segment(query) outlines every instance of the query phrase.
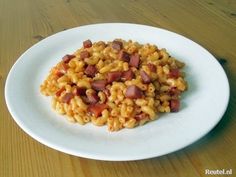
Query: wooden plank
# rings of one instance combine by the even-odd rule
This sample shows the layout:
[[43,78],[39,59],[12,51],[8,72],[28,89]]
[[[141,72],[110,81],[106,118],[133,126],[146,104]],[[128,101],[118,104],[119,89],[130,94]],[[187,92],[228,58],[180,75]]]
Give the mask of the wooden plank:
[[[235,119],[236,113],[236,93],[233,92],[236,88],[236,54],[235,50],[236,42],[236,1],[232,0],[224,1],[216,0],[202,1],[192,0],[171,1],[152,0],[148,1],[140,0],[127,0],[114,1],[104,0],[100,1],[92,0],[88,1],[82,0],[40,0],[36,1],[28,0],[15,1],[1,0],[0,7],[0,109],[0,176],[9,177],[23,176],[25,177],[30,176],[41,177],[39,176],[52,177],[76,176],[87,177],[93,176],[100,177],[125,177],[138,176],[142,177],[151,176],[170,176],[172,177],[205,176],[205,169],[231,169],[235,172],[236,161],[234,157],[236,153],[236,144],[234,140],[236,133],[236,123]],[[146,160],[130,162],[111,162],[97,161],[71,156],[54,150],[39,143],[24,133],[16,124],[11,117],[7,109],[4,98],[4,87],[7,75],[11,67],[20,55],[28,48],[42,39],[57,32],[74,27],[94,23],[103,23],[105,22],[116,22],[139,23],[164,28],[184,35],[197,42],[210,51],[217,57],[226,59],[228,61],[223,65],[229,78],[232,90],[230,103],[227,111],[220,124],[204,138],[192,145],[180,151],[161,157]]]

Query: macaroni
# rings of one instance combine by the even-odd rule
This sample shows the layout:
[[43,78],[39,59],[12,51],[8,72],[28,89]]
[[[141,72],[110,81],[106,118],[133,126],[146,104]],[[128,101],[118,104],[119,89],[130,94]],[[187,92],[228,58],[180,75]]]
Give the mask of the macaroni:
[[184,78],[186,74],[181,71],[185,64],[170,56],[166,49],[159,49],[156,45],[146,44],[143,45],[131,40],[127,41],[120,39],[115,39],[114,41],[108,42],[99,41],[93,43],[89,40],[83,42],[83,46],[71,55],[65,55],[59,63],[52,68],[48,76],[39,88],[43,95],[52,96],[52,101],[51,105],[53,109],[60,114],[65,115],[70,122],[76,122],[82,125],[90,122],[97,126],[107,125],[109,131],[117,131],[123,128],[132,128],[143,125],[158,118],[158,113],[178,112],[180,107],[180,99],[181,93],[187,90],[187,83]]

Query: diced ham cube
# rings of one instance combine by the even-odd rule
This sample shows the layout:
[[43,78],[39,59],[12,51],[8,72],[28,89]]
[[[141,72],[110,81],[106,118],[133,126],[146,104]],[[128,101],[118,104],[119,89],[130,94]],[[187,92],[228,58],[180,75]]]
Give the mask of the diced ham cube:
[[106,80],[96,80],[92,82],[91,85],[93,89],[97,91],[101,91],[105,89],[107,83]]
[[84,87],[76,87],[75,89],[74,87],[73,93],[74,95],[81,96],[86,95],[86,88]]
[[62,63],[60,69],[60,71],[66,73],[66,72],[69,68],[69,66],[67,65],[68,64]]
[[60,96],[62,92],[66,90],[65,87],[62,87],[62,88],[58,90],[55,94],[58,98]]
[[149,118],[149,115],[143,112],[142,113],[135,115],[135,119],[138,121],[148,118]]
[[71,99],[75,96],[74,95],[73,93],[66,93],[62,98],[62,102],[69,104]]
[[132,85],[128,87],[126,91],[125,96],[128,98],[134,99],[141,98],[143,94],[141,89],[138,87],[134,85]]
[[80,55],[81,60],[82,59],[89,58],[90,57],[90,53],[87,51],[85,50],[81,52]]
[[147,65],[151,72],[156,72],[156,66],[154,64],[148,63]]
[[71,59],[75,57],[75,55],[71,55],[67,54],[68,55],[65,55],[62,59],[64,63],[68,63]]
[[132,80],[133,79],[135,75],[131,69],[130,70],[124,71],[122,74],[121,79],[125,81],[128,80]]
[[115,40],[115,41],[112,42],[112,48],[118,51],[120,51],[123,47],[123,43],[120,41]]
[[146,72],[142,70],[141,72],[140,70],[141,79],[142,77],[142,82],[145,84],[149,84],[151,82],[151,78],[150,77]]
[[96,103],[98,104],[91,104],[88,108],[88,112],[92,113],[95,117],[97,117],[101,115],[102,111],[108,107],[106,104],[102,104]]
[[84,71],[86,75],[90,77],[94,77],[97,71],[97,68],[93,65],[88,65],[85,70],[86,71]]
[[83,46],[84,48],[88,48],[92,47],[92,43],[91,40],[87,40],[83,42]]
[[139,54],[138,53],[134,53],[136,54],[131,55],[129,63],[130,66],[133,67],[138,68],[140,60]]
[[122,51],[119,52],[118,58],[126,62],[129,62],[130,58],[130,55],[126,52],[122,50]]
[[85,95],[81,96],[80,97],[85,104],[90,104],[87,96]]
[[94,104],[98,102],[99,100],[99,98],[97,94],[95,93],[87,96],[88,98],[88,100],[90,104]]
[[72,87],[77,86],[77,84],[72,82],[73,83],[70,83],[71,88]]
[[172,78],[178,78],[180,76],[180,72],[179,69],[171,69],[169,73],[169,77]]
[[62,62],[63,63],[60,63],[58,67],[54,70],[55,75],[59,77],[63,76],[67,71],[69,67],[66,63]]
[[178,112],[180,107],[180,101],[178,99],[174,99],[170,101],[170,106],[171,112]]
[[60,71],[61,70],[56,70],[56,72],[55,73],[57,77],[60,77],[64,75],[64,72]]
[[99,101],[99,97],[95,94],[97,93],[93,93],[93,94],[85,96],[83,96],[81,97],[84,103],[85,102],[87,104],[94,104],[98,102]]
[[177,87],[173,87],[169,90],[169,94],[172,96],[176,96],[180,95],[181,91],[176,88]]
[[109,89],[104,89],[103,91],[108,99],[109,95],[110,97],[110,93]]
[[122,72],[118,71],[113,71],[115,72],[111,72],[107,73],[107,81],[108,83],[112,83],[114,81],[119,81],[121,78]]

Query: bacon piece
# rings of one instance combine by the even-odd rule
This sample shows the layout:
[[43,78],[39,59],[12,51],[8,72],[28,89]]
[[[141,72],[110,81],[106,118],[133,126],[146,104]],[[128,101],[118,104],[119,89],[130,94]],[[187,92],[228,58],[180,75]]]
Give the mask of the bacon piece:
[[125,96],[128,98],[134,99],[141,98],[143,94],[141,89],[138,87],[134,85],[132,85],[128,87],[126,91]]
[[58,90],[55,94],[58,98],[60,96],[62,92],[66,90],[65,87],[62,87],[62,88]]
[[141,79],[142,77],[142,82],[145,84],[149,84],[151,82],[151,78],[150,77],[146,72],[142,70],[141,72],[140,70]]
[[107,83],[106,80],[96,80],[92,82],[91,85],[93,89],[97,91],[101,91],[105,89]]
[[112,48],[118,51],[120,51],[123,47],[123,43],[120,41],[115,40],[115,41],[112,42]]
[[136,54],[131,55],[129,63],[130,66],[133,67],[138,68],[140,60],[139,54],[138,53],[134,53]]
[[122,74],[121,79],[125,81],[128,80],[132,80],[134,77],[135,76],[132,70],[130,69],[131,70],[124,71]]
[[82,59],[89,58],[90,57],[90,53],[87,51],[85,50],[81,52],[80,55],[81,60]]
[[62,102],[69,104],[71,99],[75,96],[74,95],[73,93],[66,93],[62,98]]
[[65,55],[62,59],[64,63],[69,63],[70,60],[75,57],[75,55],[71,55],[67,54],[68,55]]
[[86,88],[84,87],[77,87],[73,90],[73,94],[79,96],[81,96],[86,95]]
[[126,52],[122,50],[122,51],[119,52],[118,58],[126,62],[129,62],[130,58],[130,55]]
[[170,100],[170,106],[171,112],[178,112],[180,107],[180,101],[177,99],[172,99],[174,100]]
[[169,77],[172,78],[178,78],[180,76],[180,72],[179,69],[171,69],[169,73]]
[[97,68],[93,65],[88,65],[85,70],[86,71],[84,71],[86,75],[90,77],[94,77],[97,71]]
[[102,111],[108,107],[106,104],[102,104],[96,103],[98,104],[93,104],[88,107],[88,112],[92,113],[95,117],[97,117],[101,115]]
[[147,114],[143,112],[142,113],[135,115],[135,119],[138,121],[148,118],[149,118],[148,114]]
[[151,72],[156,72],[156,66],[154,64],[148,63],[147,65]]
[[87,40],[83,42],[83,46],[84,48],[88,48],[92,47],[92,43],[91,40],[87,39],[89,40]]
[[122,72],[118,71],[113,71],[115,72],[111,72],[107,73],[107,81],[108,83],[112,83],[114,81],[119,81],[121,78]]

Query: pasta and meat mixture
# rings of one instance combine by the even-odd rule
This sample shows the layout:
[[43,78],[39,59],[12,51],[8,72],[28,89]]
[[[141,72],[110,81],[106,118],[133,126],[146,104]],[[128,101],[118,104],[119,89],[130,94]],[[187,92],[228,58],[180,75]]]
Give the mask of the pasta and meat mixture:
[[116,39],[108,43],[101,41],[92,43],[89,39],[83,42],[83,46],[74,53],[65,55],[62,59],[56,66],[52,68],[48,76],[40,87],[41,93],[47,96],[52,96],[52,107],[60,114],[65,114],[69,121],[76,122],[82,125],[91,122],[98,126],[107,125],[109,131],[117,131],[123,128],[132,128],[150,121],[157,119],[159,113],[170,112],[177,112],[180,108],[180,99],[181,93],[187,89],[187,83],[184,79],[184,74],[181,70],[185,64],[170,56],[165,49],[159,49],[156,45],[146,44],[143,45],[131,40],[127,41],[120,39]]

